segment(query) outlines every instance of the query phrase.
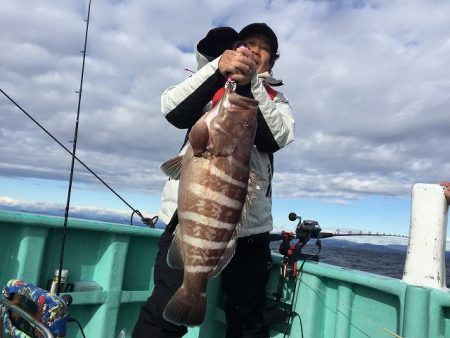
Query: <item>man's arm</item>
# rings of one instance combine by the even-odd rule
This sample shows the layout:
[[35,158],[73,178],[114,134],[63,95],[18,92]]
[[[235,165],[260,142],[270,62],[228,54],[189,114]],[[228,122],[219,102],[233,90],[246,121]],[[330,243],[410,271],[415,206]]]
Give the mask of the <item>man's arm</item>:
[[[225,85],[225,78],[227,74],[231,74],[233,79],[238,82],[250,82],[255,68],[254,61],[248,57],[250,52],[246,50],[242,51],[230,50],[225,50],[223,54],[214,60],[208,63],[190,77],[178,85],[169,88],[162,94],[161,103],[161,107],[162,111],[170,123],[179,128],[191,128],[195,123],[203,114],[203,109],[217,91]],[[247,75],[242,74],[253,69],[254,70]]]
[[[260,78],[254,77],[251,83],[248,87],[246,96],[252,97],[259,101],[257,120],[258,125],[255,138],[255,146],[261,151],[271,153],[275,152],[293,141],[295,133],[295,122],[292,110],[286,97],[278,91],[273,99],[269,95]],[[241,93],[245,96],[245,86]]]
[[225,78],[220,73],[218,69],[218,59],[216,59],[206,65],[194,74],[178,85],[170,87],[164,91],[161,97],[161,109],[168,121],[176,127],[182,129],[192,127],[195,123],[203,114],[203,108],[211,99],[217,90],[223,86],[225,82]]
[[[180,129],[192,127],[203,114],[203,109],[213,96],[225,83],[224,73],[230,70],[237,81],[249,82],[251,77],[243,74],[245,69],[250,69],[253,61],[232,50],[226,50],[223,55],[207,64],[194,74],[180,84],[169,88],[161,96],[161,108],[168,121]],[[294,131],[295,123],[292,112],[287,99],[282,93],[277,93],[273,100],[269,96],[260,78],[254,76],[249,85],[238,86],[238,92],[242,95],[254,98],[259,101],[258,112],[258,126],[255,139],[255,144],[260,151],[272,153],[282,148],[294,140]]]

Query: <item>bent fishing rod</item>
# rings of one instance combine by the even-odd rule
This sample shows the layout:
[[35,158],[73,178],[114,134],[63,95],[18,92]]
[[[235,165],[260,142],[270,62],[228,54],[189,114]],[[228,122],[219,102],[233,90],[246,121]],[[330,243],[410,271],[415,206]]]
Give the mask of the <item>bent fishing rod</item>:
[[[338,230],[334,233],[330,232],[322,232],[318,222],[314,220],[302,220],[302,216],[298,216],[292,211],[288,216],[290,221],[298,221],[295,231],[283,231],[280,233],[269,233],[269,241],[281,241],[278,252],[283,255],[285,268],[289,270],[283,272],[284,276],[289,272],[294,276],[298,275],[297,267],[297,260],[306,259],[318,261],[318,256],[321,250],[321,239],[333,237],[367,236],[372,236],[383,237],[387,236],[398,237],[408,237],[402,235],[384,234],[360,231],[355,233],[352,232],[342,233]],[[318,252],[314,254],[306,254],[302,253],[302,250],[311,239],[316,239],[316,245],[318,248]],[[291,244],[293,240],[297,240],[297,244]]]
[[343,234],[338,228],[334,233],[330,232],[322,232],[318,222],[314,220],[302,220],[302,216],[297,216],[294,212],[290,212],[288,216],[289,220],[292,221],[299,220],[296,228],[295,232],[291,232],[283,231],[280,233],[270,233],[269,237],[270,241],[284,240],[285,238],[289,237],[292,239],[298,239],[303,242],[303,241],[311,239],[321,239],[333,237],[347,237],[358,236],[397,237],[407,237],[406,235],[390,234],[375,232],[377,233],[358,231],[360,232],[355,232],[349,231]]
[[67,152],[71,155],[72,159],[69,183],[69,189],[67,198],[67,202],[65,210],[65,225],[70,203],[71,190],[73,178],[74,162],[76,160],[115,195],[126,205],[133,211],[130,218],[130,224],[133,225],[133,217],[136,213],[141,219],[144,224],[150,227],[154,227],[158,217],[148,218],[144,217],[140,211],[134,208],[90,168],[80,159],[76,155],[76,150],[78,130],[80,112],[85,63],[86,52],[89,24],[91,1],[90,0],[88,6],[88,10],[86,22],[86,26],[84,44],[84,49],[80,52],[83,54],[81,76],[79,90],[75,92],[78,93],[78,98],[77,113],[74,137],[72,142],[73,146],[73,150],[71,151],[61,142],[54,136],[32,116],[4,91],[0,87],[0,92],[50,137]]
[[[284,338],[286,336],[291,327],[294,318],[298,316],[302,327],[300,315],[293,310],[293,305],[297,290],[297,280],[301,274],[304,266],[307,261],[319,261],[319,254],[321,251],[321,239],[333,237],[352,236],[376,236],[381,237],[385,236],[406,237],[401,235],[383,234],[369,232],[365,233],[361,232],[353,233],[354,232],[342,233],[338,230],[334,233],[330,232],[322,232],[318,222],[313,220],[302,220],[302,218],[291,211],[288,217],[290,221],[299,221],[294,232],[284,231],[280,233],[269,233],[269,241],[281,241],[278,251],[283,257],[281,264],[276,290],[272,293],[273,299],[273,304],[263,312],[264,322],[267,325],[274,325],[285,324]],[[294,285],[289,306],[282,306],[283,289],[289,277],[294,279]],[[316,239],[316,245],[319,249],[315,254],[303,253],[302,250],[311,239]],[[298,268],[298,261],[302,262]],[[292,243],[296,239],[296,243]]]
[[87,40],[89,28],[90,11],[91,5],[91,0],[90,0],[88,6],[87,19],[85,20],[86,24],[84,47],[81,53],[83,54],[80,84],[78,92],[78,100],[76,121],[73,140],[72,143],[74,148],[71,151],[34,118],[2,89],[0,87],[0,92],[49,136],[67,152],[71,155],[72,159],[71,164],[69,183],[66,205],[65,209],[63,230],[61,242],[61,249],[59,266],[58,270],[57,295],[60,291],[59,288],[61,284],[61,274],[63,262],[65,239],[67,232],[67,227],[70,204],[71,192],[73,180],[74,166],[75,159],[77,161],[113,193],[125,204],[133,211],[130,218],[130,224],[133,224],[133,217],[135,213],[140,217],[143,223],[150,227],[154,227],[157,220],[157,216],[150,218],[145,218],[140,211],[134,208],[113,189],[80,159],[76,155],[76,151],[79,120],[81,108],[81,101],[83,85],[85,62],[87,47]]
[[115,195],[126,205],[132,210],[132,214],[130,220],[130,224],[133,224],[133,215],[136,214],[141,218],[142,222],[148,226],[153,227],[157,220],[157,216],[152,218],[148,218],[144,217],[140,211],[134,208],[121,196],[109,185],[97,174],[85,163],[71,151],[61,142],[53,135],[41,124],[30,114],[20,105],[3,90],[0,87],[0,92],[12,103],[20,110],[30,119],[51,138],[62,148],[73,157],[79,163],[87,170]]
[[[302,218],[291,211],[288,217],[291,221],[299,220],[294,232],[283,231],[280,233],[269,233],[269,241],[281,241],[278,251],[283,257],[282,267],[281,267],[279,284],[276,292],[274,293],[276,302],[279,303],[281,298],[282,290],[285,280],[287,276],[297,277],[301,271],[306,260],[311,260],[318,261],[322,246],[321,239],[333,237],[350,236],[375,236],[382,237],[386,236],[401,237],[407,237],[407,236],[387,234],[371,233],[372,232],[365,233],[361,232],[357,233],[347,232],[349,233],[340,233],[338,230],[336,233],[326,232],[322,232],[318,222],[313,220],[302,220]],[[302,253],[302,250],[311,239],[316,239],[316,244],[318,251],[314,254]],[[299,270],[297,269],[297,261],[304,260]],[[290,242],[297,240],[294,244]]]
[[[322,246],[321,240],[326,238],[337,237],[366,236],[371,236],[384,237],[388,236],[395,237],[406,237],[408,236],[399,235],[374,233],[370,232],[363,233],[362,231],[355,233],[351,232],[345,233],[340,233],[339,229],[335,233],[329,232],[322,232],[318,222],[314,220],[302,220],[302,217],[296,215],[295,213],[291,212],[288,216],[289,220],[292,221],[298,220],[295,232],[283,231],[280,233],[269,233],[269,241],[281,241],[278,252],[283,256],[283,272],[282,270],[283,280],[289,273],[294,277],[298,275],[299,271],[297,271],[297,261],[304,259],[305,260],[311,260],[318,261]],[[316,239],[316,246],[318,247],[318,251],[314,254],[302,253],[302,250],[311,239]],[[281,295],[278,291],[277,298],[278,302]],[[297,240],[297,243],[291,244],[293,240]]]

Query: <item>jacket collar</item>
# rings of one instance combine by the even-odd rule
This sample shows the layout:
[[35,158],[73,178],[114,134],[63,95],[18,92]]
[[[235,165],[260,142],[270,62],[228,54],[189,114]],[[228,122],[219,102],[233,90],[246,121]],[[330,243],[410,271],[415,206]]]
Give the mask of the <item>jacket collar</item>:
[[258,73],[258,77],[262,79],[263,81],[267,83],[271,86],[279,86],[283,85],[283,81],[279,79],[274,79],[276,78],[272,77],[272,72],[267,71],[259,74]]

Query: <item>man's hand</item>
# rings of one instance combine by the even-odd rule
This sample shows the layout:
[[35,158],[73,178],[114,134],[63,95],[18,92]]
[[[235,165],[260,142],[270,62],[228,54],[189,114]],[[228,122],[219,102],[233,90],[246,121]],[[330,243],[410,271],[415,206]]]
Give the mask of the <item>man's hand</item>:
[[445,188],[444,190],[444,194],[446,198],[448,203],[450,204],[450,182],[443,182],[439,184]]
[[254,60],[254,55],[248,48],[244,47],[240,47],[236,50],[226,50],[222,55],[219,61],[219,70],[222,75],[226,77],[230,74],[232,79],[241,85],[245,85],[249,83],[256,73],[256,64]]

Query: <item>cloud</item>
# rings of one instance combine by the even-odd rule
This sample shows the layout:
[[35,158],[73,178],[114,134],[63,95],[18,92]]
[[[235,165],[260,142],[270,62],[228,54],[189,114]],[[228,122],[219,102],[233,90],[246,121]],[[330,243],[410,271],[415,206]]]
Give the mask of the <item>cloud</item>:
[[[276,197],[295,198],[313,197],[341,203],[367,195],[405,196],[414,182],[432,183],[447,179],[450,168],[448,156],[450,121],[447,110],[450,104],[450,70],[446,63],[450,54],[450,4],[440,1],[431,2],[415,0],[406,5],[401,1],[293,1],[259,2],[222,1],[209,4],[202,1],[149,2],[95,1],[92,6],[80,116],[77,155],[109,183],[120,189],[158,194],[165,180],[159,169],[159,164],[177,153],[186,132],[171,127],[160,113],[160,96],[163,90],[190,75],[183,68],[196,69],[194,51],[197,41],[214,25],[230,25],[239,29],[255,18],[269,23],[279,35],[281,57],[275,68],[275,76],[283,79],[287,85],[281,89],[289,98],[296,117],[296,141],[275,155],[274,193]],[[87,1],[33,2],[3,2],[0,6],[0,42],[5,52],[0,54],[0,87],[16,100],[66,146],[71,150],[76,116],[79,83]],[[5,98],[0,97],[0,175],[45,178],[65,180],[70,157]],[[79,166],[76,180],[84,182],[95,181]]]
[[[65,205],[61,203],[52,203],[44,201],[31,201],[15,199],[5,196],[0,196],[0,208],[4,210],[19,211],[24,211],[39,214],[65,217]],[[131,212],[122,210],[106,208],[99,208],[90,206],[72,205],[69,210],[69,218],[75,218],[120,223],[125,225],[130,224]],[[133,225],[144,225],[136,213],[133,218]],[[157,215],[153,212],[148,212],[142,212],[143,217],[151,218]]]

